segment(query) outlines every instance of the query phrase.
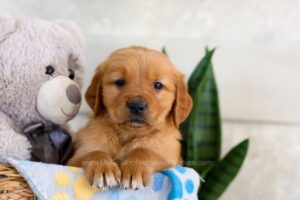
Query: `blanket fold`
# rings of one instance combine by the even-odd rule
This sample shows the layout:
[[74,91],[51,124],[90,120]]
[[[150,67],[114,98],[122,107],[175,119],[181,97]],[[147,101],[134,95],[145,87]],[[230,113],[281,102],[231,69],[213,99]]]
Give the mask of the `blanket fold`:
[[197,199],[197,193],[200,183],[200,177],[193,169],[177,166],[173,168],[164,170],[162,172],[153,174],[151,185],[139,190],[125,190],[121,188],[115,188],[104,191],[99,191],[98,189],[91,187],[87,180],[83,174],[83,170],[79,168],[50,164],[28,161],[21,161],[9,159],[9,163],[14,166],[19,173],[23,176],[39,200],[70,200],[74,199],[79,200],[95,200],[99,199],[104,200],[155,200],[155,199],[162,200],[184,199],[191,200]]

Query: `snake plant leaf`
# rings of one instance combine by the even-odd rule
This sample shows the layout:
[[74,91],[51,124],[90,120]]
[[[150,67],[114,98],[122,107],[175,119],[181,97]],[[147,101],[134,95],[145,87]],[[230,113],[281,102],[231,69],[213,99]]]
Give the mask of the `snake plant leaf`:
[[208,68],[210,67],[212,58],[215,51],[215,49],[209,50],[207,47],[205,50],[205,55],[197,65],[193,72],[192,73],[188,81],[189,94],[193,97],[195,96],[197,89],[203,79],[203,77]]
[[[212,57],[214,52],[214,48],[211,52],[208,48],[205,48],[205,55],[196,66],[193,72],[188,81],[188,85],[189,93],[193,99],[193,101],[194,101],[197,88],[200,84],[203,79],[203,76],[208,67],[211,62]],[[191,113],[188,118],[180,125],[180,129],[183,136],[182,145],[182,156],[185,161],[188,160],[187,157],[188,148],[187,147],[187,141],[188,139],[192,139],[192,137],[188,137],[188,130],[189,124],[191,120]],[[195,102],[193,108],[194,109],[195,107]],[[162,51],[164,48],[163,46]],[[191,151],[191,146],[190,149]]]
[[161,50],[161,51],[164,55],[168,56],[168,54],[165,47],[163,46]]
[[221,160],[217,162],[207,174],[205,182],[201,188],[199,193],[198,198],[202,200],[217,200],[222,194],[226,189],[235,177],[240,169],[243,163],[247,153],[249,144],[249,139],[246,139],[236,146]]
[[[206,54],[194,71],[189,81],[189,91],[193,99],[193,109],[188,119],[182,124],[181,129],[184,138],[183,147],[183,154],[184,160],[188,161],[186,163],[188,167],[192,167],[201,174],[209,166],[202,163],[212,163],[218,161],[220,157],[221,143],[221,124],[219,108],[217,85],[214,76],[212,63],[211,60],[215,49],[211,50],[206,50]],[[195,163],[201,163],[199,164],[195,165]]]

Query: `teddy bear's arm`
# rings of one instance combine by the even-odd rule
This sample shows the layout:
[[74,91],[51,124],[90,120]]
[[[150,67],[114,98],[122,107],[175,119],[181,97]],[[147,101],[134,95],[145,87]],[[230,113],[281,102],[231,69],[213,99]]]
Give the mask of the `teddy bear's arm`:
[[4,113],[0,112],[0,162],[6,162],[6,159],[9,157],[16,159],[23,159],[27,160],[31,158],[30,152],[31,146],[29,142],[26,137],[17,132],[14,126],[14,124]]

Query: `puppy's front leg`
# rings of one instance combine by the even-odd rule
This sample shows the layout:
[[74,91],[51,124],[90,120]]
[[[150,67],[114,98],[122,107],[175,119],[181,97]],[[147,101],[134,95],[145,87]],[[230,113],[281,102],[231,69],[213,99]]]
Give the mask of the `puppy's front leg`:
[[100,151],[95,151],[88,154],[81,159],[82,167],[84,168],[86,176],[92,185],[101,189],[104,189],[113,187],[118,186],[120,182],[121,174],[119,167],[114,161],[107,153]]
[[150,184],[153,172],[157,172],[170,167],[174,166],[176,163],[170,159],[169,161],[158,154],[149,149],[145,148],[137,148],[132,151],[122,158],[120,158],[121,162],[120,168],[121,170],[121,182],[124,189],[130,188],[137,189],[141,188]]

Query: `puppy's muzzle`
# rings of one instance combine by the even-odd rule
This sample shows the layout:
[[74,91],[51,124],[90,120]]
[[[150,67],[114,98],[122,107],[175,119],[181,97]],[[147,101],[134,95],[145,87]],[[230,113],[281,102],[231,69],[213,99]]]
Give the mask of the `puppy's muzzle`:
[[82,99],[80,90],[78,85],[73,81],[67,77],[63,76],[58,76],[44,83],[40,88],[37,95],[37,109],[40,114],[46,119],[57,125],[63,124],[75,117],[80,107]]
[[140,99],[132,99],[128,101],[126,105],[130,113],[130,114],[139,116],[140,115],[144,114],[146,111],[148,107],[148,103],[144,100]]

